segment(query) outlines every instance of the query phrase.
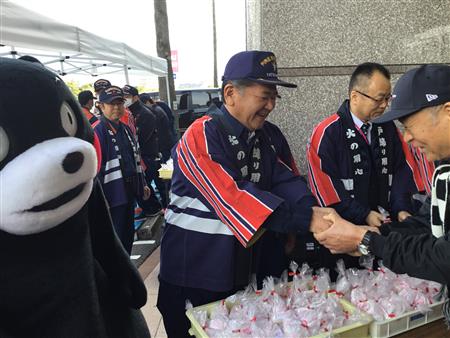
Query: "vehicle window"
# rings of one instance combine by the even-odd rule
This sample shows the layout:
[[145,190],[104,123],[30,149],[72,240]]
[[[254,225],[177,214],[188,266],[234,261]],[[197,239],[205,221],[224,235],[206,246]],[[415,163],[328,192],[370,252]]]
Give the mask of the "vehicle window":
[[198,107],[207,107],[210,100],[209,94],[206,92],[192,92],[192,102],[193,108]]
[[188,93],[185,93],[181,95],[179,99],[179,103],[178,108],[181,109],[187,109],[188,103]]
[[160,99],[159,92],[150,92],[148,93],[152,99],[156,101]]

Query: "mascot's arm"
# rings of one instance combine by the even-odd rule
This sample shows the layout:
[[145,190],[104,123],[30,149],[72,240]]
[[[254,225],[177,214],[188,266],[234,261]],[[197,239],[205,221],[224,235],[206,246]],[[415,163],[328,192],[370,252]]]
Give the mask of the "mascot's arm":
[[13,336],[8,334],[0,327],[0,337],[3,338],[14,338]]
[[147,298],[146,288],[137,270],[130,260],[128,255],[122,246],[114,231],[105,198],[100,183],[96,177],[90,198],[88,202],[89,212],[90,231],[92,243],[93,254],[107,276],[112,288],[112,292],[119,297],[121,301],[130,306],[137,309],[145,305]]

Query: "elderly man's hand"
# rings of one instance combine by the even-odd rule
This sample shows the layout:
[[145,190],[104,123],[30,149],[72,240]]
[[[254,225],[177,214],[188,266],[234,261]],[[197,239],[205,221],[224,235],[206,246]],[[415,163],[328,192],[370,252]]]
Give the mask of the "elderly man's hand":
[[369,231],[375,232],[379,234],[381,234],[380,232],[380,228],[378,227],[364,226],[360,226],[358,227]]
[[[355,257],[360,257],[363,255],[358,251],[360,250],[356,250],[352,252],[348,252],[347,255]],[[334,254],[335,252],[330,251]]]
[[333,253],[348,253],[355,252],[358,246],[367,230],[363,227],[357,226],[343,219],[336,213],[331,213],[324,218],[332,223],[332,226],[328,229],[322,232],[313,234],[314,236],[319,242],[321,244],[328,248]]
[[411,216],[412,216],[409,212],[405,211],[400,211],[398,214],[398,218],[399,222],[402,222],[407,218]]
[[337,214],[335,210],[331,208],[312,207],[313,211],[311,222],[310,225],[310,231],[314,233],[318,233],[324,231],[329,228],[332,224],[331,220],[326,220],[324,217],[331,214]]
[[373,227],[379,227],[385,220],[385,218],[381,213],[371,210],[367,217],[366,218],[366,224]]

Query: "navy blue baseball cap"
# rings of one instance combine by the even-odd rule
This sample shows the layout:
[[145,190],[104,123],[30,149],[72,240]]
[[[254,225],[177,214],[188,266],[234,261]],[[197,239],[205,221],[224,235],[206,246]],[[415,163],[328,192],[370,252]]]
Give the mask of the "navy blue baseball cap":
[[124,95],[128,95],[135,96],[139,95],[138,91],[135,87],[128,85],[126,85],[122,88]]
[[124,97],[123,92],[121,88],[117,86],[110,86],[102,91],[102,92],[99,96],[99,101],[103,103],[110,103],[115,100],[119,99],[123,101],[124,101]]
[[111,82],[105,79],[99,79],[95,81],[93,87],[94,85],[94,89],[96,93],[97,92],[111,86]]
[[139,97],[140,101],[144,102],[144,103],[150,100],[151,98],[151,96],[150,95],[146,93],[141,93],[143,94],[139,94]]
[[87,104],[89,100],[91,100],[96,99],[96,98],[90,90],[84,90],[86,91],[81,91],[78,95],[78,100],[81,106],[83,106]]
[[222,80],[224,82],[235,80],[249,80],[257,83],[269,85],[278,85],[292,88],[296,88],[297,84],[289,83],[278,79],[276,57],[272,52],[266,51],[245,51],[236,54],[230,58],[226,66]]
[[403,118],[425,108],[439,105],[450,101],[450,66],[444,65],[435,65],[429,64],[410,70],[403,75],[397,82],[394,89],[391,102],[390,109],[380,117],[372,121],[375,123],[381,123]]

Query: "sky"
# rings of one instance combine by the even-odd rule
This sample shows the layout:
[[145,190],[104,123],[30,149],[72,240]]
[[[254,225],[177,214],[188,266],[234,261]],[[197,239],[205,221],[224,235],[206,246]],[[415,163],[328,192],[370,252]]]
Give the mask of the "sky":
[[[153,1],[160,0],[128,0],[124,1],[110,0],[80,0],[72,1],[62,0],[58,1],[50,0],[9,0],[17,4],[61,22],[76,26],[105,38],[126,43],[131,47],[147,54],[156,56],[156,39],[155,35]],[[167,3],[171,49],[178,52],[178,71],[176,75],[175,86],[209,87],[213,86],[213,44],[212,21],[212,0],[166,0]],[[218,67],[218,80],[220,86],[220,79],[227,61],[234,54],[245,49],[245,0],[216,0],[216,16]],[[143,77],[130,73],[130,85],[138,85],[151,86],[157,81],[153,76]],[[81,84],[91,82],[92,77],[73,75],[64,79],[77,81]],[[107,75],[118,85],[125,85],[124,75]]]

